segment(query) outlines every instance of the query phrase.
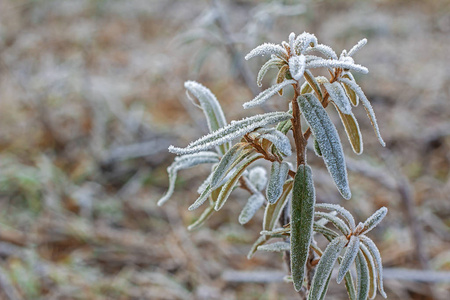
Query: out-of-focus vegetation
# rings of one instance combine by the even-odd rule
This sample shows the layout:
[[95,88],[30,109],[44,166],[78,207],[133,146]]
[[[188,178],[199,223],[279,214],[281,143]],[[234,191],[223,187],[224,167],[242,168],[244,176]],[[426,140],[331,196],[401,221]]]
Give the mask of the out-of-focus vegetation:
[[[162,208],[156,208],[156,201],[164,192],[168,183],[165,170],[173,156],[166,151],[169,144],[184,144],[207,131],[200,113],[186,105],[183,82],[192,78],[209,87],[219,98],[230,119],[242,118],[241,105],[252,98],[255,88],[245,79],[261,64],[243,62],[244,53],[262,41],[278,42],[290,32],[312,31],[325,43],[338,50],[367,36],[369,43],[357,56],[370,70],[370,85],[364,86],[365,77],[357,78],[374,106],[387,148],[381,151],[363,111],[358,111],[366,146],[363,157],[350,156],[349,173],[353,196],[348,203],[340,199],[320,160],[311,159],[310,164],[324,172],[315,172],[318,200],[342,204],[363,221],[378,207],[387,206],[390,214],[372,235],[380,248],[386,270],[385,288],[390,299],[448,299],[450,284],[444,273],[399,272],[397,268],[438,271],[450,270],[450,88],[449,54],[450,50],[450,3],[444,0],[412,1],[306,1],[299,6],[298,1],[163,1],[129,0],[101,1],[1,0],[0,8],[0,296],[6,299],[297,299],[289,284],[279,282],[279,256],[262,253],[247,261],[245,255],[260,230],[261,214],[243,228],[236,220],[246,199],[234,194],[226,207],[204,228],[189,234],[185,228],[195,217],[186,210],[197,191],[191,188],[202,181],[208,170],[200,168],[183,174],[172,201]],[[329,299],[344,299],[346,290],[332,284]],[[431,275],[445,277],[446,281],[432,280]],[[242,283],[246,279],[259,282]]]

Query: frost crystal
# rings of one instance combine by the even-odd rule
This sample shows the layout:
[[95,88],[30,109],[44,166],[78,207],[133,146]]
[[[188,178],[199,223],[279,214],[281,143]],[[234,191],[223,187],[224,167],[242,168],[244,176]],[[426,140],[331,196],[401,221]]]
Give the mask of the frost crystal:
[[289,68],[292,76],[296,81],[300,80],[303,76],[305,69],[306,63],[306,59],[304,55],[299,55],[301,56],[292,56],[289,60]]
[[267,172],[265,168],[258,166],[253,168],[249,171],[249,173],[248,178],[252,184],[256,187],[256,189],[260,191],[264,189],[266,185],[268,180],[267,177]]
[[350,56],[352,56],[365,45],[366,45],[367,41],[367,39],[365,38],[361,40],[353,47],[352,48],[348,53],[347,55]]
[[254,99],[243,104],[244,109],[246,109],[259,105],[263,104],[265,102],[273,96],[279,91],[285,87],[289,85],[294,84],[297,82],[293,80],[286,80],[267,89],[262,92],[255,97]]
[[350,212],[341,206],[336,204],[322,203],[318,203],[317,205],[316,203],[316,208],[329,210],[334,211],[341,215],[346,220],[352,231],[355,229],[356,225],[355,226],[355,221],[353,217]]
[[381,295],[385,298],[387,298],[387,296],[384,290],[383,285],[383,270],[381,256],[379,251],[374,242],[369,238],[364,235],[361,235],[360,238],[361,242],[367,247],[372,256],[374,260],[377,271],[378,277],[377,275],[378,289]]
[[330,68],[340,68],[353,70],[360,73],[367,74],[369,70],[365,67],[358,64],[350,63],[345,61],[326,59],[318,59],[307,63],[305,67],[309,69],[314,68],[323,68],[321,67]]
[[290,249],[290,243],[284,242],[277,242],[273,243],[264,245],[258,246],[257,250],[262,250],[270,252],[278,252],[289,251]]
[[263,44],[258,46],[252,50],[245,57],[246,61],[254,57],[258,56],[271,55],[275,55],[281,58],[284,58],[288,56],[288,54],[284,48],[282,46],[271,43],[265,43]]
[[263,65],[258,73],[257,78],[257,84],[260,88],[262,85],[262,80],[266,74],[269,69],[275,67],[279,67],[283,65],[284,63],[284,61],[276,57],[273,57]]
[[292,150],[289,138],[280,131],[273,128],[269,128],[265,129],[266,128],[257,131],[263,133],[256,138],[261,139],[265,139],[273,143],[273,144],[278,151],[282,154],[286,156],[288,156],[292,155]]
[[331,99],[336,105],[342,113],[346,114],[350,114],[352,109],[349,98],[347,96],[343,88],[339,82],[334,82],[332,83],[326,82],[325,81],[324,86],[330,96]]
[[274,161],[271,168],[271,172],[268,183],[266,193],[268,201],[272,204],[276,202],[282,194],[283,190],[283,185],[286,180],[288,173],[289,169],[289,165],[284,162],[280,163],[276,161]]
[[303,54],[304,51],[313,44],[313,46],[317,44],[317,38],[312,34],[305,32],[304,32],[298,36],[295,40],[294,44],[297,54]]
[[318,44],[318,45],[309,48],[304,51],[304,54],[308,54],[312,52],[317,51],[329,58],[331,59],[338,60],[338,57],[335,51],[330,47],[326,45],[322,44]]
[[364,227],[361,233],[363,233],[365,234],[371,230],[379,224],[387,214],[388,210],[386,207],[383,207],[378,210],[370,217],[364,222]]
[[251,220],[251,219],[260,207],[264,204],[265,200],[264,196],[260,193],[256,194],[253,194],[248,200],[246,204],[241,212],[239,216],[239,223],[241,224],[245,224],[249,221]]
[[359,238],[356,236],[351,236],[350,240],[348,244],[338,272],[337,281],[338,284],[341,283],[344,278],[344,277],[349,270],[355,259],[358,253],[359,249]]

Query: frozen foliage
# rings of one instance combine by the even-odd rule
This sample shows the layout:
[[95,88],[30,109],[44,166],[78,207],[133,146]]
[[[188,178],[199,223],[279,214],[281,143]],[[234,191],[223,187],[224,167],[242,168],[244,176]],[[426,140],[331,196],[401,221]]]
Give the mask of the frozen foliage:
[[309,48],[304,51],[304,54],[308,54],[315,51],[319,52],[324,55],[328,58],[336,60],[338,60],[338,57],[335,51],[330,47],[326,45],[322,44],[318,44],[313,47]]
[[266,191],[267,200],[272,204],[278,200],[282,193],[283,189],[283,185],[286,180],[288,173],[289,169],[289,165],[285,162],[279,163],[278,161],[274,161],[272,164],[269,180]]
[[346,61],[337,60],[329,59],[318,59],[307,63],[305,67],[309,69],[314,68],[340,68],[352,70],[363,74],[367,74],[368,73],[368,69],[366,67]]
[[[359,98],[353,90],[346,84],[341,81],[340,81],[343,86],[353,106],[358,106],[359,102]],[[353,76],[350,72],[344,72],[342,76],[341,74],[341,78],[346,78],[354,82],[355,82],[355,80]]]
[[308,32],[303,32],[302,34],[298,35],[296,39],[295,40],[294,45],[296,52],[296,54],[303,54],[305,50],[309,47],[316,45],[318,41],[314,34],[306,33]]
[[362,103],[365,108],[379,141],[384,148],[385,144],[385,143],[381,137],[376,118],[372,107],[369,101],[360,87],[355,82],[350,80],[347,78],[341,78],[338,80],[349,86],[356,94],[361,100]]
[[239,223],[241,224],[245,224],[249,221],[251,220],[251,219],[260,207],[264,204],[265,200],[265,197],[260,193],[255,194],[251,195],[239,216]]
[[315,199],[315,192],[312,175],[311,168],[305,165],[300,165],[295,176],[294,180],[293,195],[291,205],[291,268],[295,290],[298,291],[302,288],[305,272],[305,267],[309,253],[313,227]]
[[346,237],[342,236],[334,239],[326,248],[320,260],[315,272],[312,283],[310,292],[308,296],[308,300],[313,300],[320,299],[321,294],[327,291],[325,289],[327,286],[327,281],[339,256],[347,241]]
[[189,225],[187,229],[190,231],[195,229],[199,227],[204,224],[214,212],[214,210],[213,206],[209,205],[211,206],[207,207],[196,221],[190,225]]
[[254,57],[259,56],[271,55],[275,55],[281,58],[284,58],[288,56],[288,54],[284,48],[282,46],[271,43],[265,43],[263,44],[258,46],[249,52],[245,57],[246,61]]
[[169,166],[167,170],[169,177],[169,186],[168,190],[164,196],[157,202],[158,206],[163,205],[172,195],[174,190],[177,173],[180,170],[190,168],[197,165],[201,164],[210,163],[214,163],[218,162],[219,158],[216,152],[200,152],[195,154],[185,155],[176,158],[174,162]]
[[350,268],[354,261],[358,253],[359,249],[359,238],[356,236],[352,235],[346,248],[346,250],[343,258],[340,264],[340,266],[337,278],[337,283],[341,283],[344,278],[345,274],[350,270]]
[[364,226],[362,232],[360,233],[365,234],[371,230],[379,224],[387,214],[388,210],[386,207],[383,207],[378,210],[370,217],[364,222]]
[[[209,89],[198,83],[194,81],[187,81],[184,85],[188,92],[196,98],[197,98],[200,104],[200,108],[204,111],[205,116],[207,120],[209,131],[212,132],[222,127],[226,126],[227,123],[224,114],[220,105],[217,99],[213,93]],[[219,153],[224,154],[230,145],[226,143],[218,147]],[[193,100],[190,96],[189,98],[193,101]]]
[[353,47],[352,48],[348,53],[347,55],[350,56],[352,56],[358,51],[365,45],[366,45],[367,41],[368,40],[364,38],[364,39],[361,40]]
[[305,69],[306,64],[306,60],[304,55],[300,55],[298,56],[294,56],[289,59],[289,67],[292,77],[296,80],[300,80],[303,76]]
[[244,109],[246,109],[259,105],[263,104],[265,102],[277,93],[286,86],[297,83],[293,80],[287,80],[285,81],[270,87],[259,94],[252,100],[247,102],[243,104]]
[[360,243],[360,250],[364,257],[367,263],[369,274],[369,295],[368,295],[370,299],[374,299],[376,295],[377,285],[377,273],[374,261],[372,256],[367,248],[364,244]]
[[261,139],[265,139],[271,142],[280,153],[286,156],[288,156],[292,155],[292,150],[291,145],[289,139],[286,135],[279,131],[273,128],[264,128],[257,131],[261,134],[256,138]]
[[343,114],[340,110],[336,108],[340,117],[342,123],[344,127],[346,134],[351,145],[352,149],[355,153],[359,155],[363,152],[363,143],[362,136],[360,130],[359,125],[353,113],[347,114]]
[[318,217],[324,218],[326,219],[334,225],[340,232],[346,236],[350,234],[352,232],[351,231],[345,222],[341,220],[341,219],[334,215],[329,213],[317,212],[315,212],[315,216]]
[[381,295],[385,298],[387,298],[387,296],[385,292],[384,293],[383,282],[383,270],[381,256],[379,251],[374,242],[369,238],[364,235],[360,235],[360,241],[366,246],[373,258],[377,272],[377,277],[378,289]]
[[277,223],[282,211],[287,203],[290,199],[291,193],[293,186],[293,181],[294,180],[290,179],[285,182],[283,186],[283,190],[282,194],[276,203],[272,204],[269,203],[266,207],[263,222],[263,230],[273,230]]
[[352,231],[354,230],[356,226],[355,221],[353,217],[349,211],[341,206],[336,204],[322,203],[318,203],[317,205],[316,203],[316,208],[320,209],[324,209],[337,212],[338,214],[342,216],[349,226]]
[[272,243],[264,245],[258,246],[257,250],[262,250],[270,252],[278,252],[289,251],[290,249],[290,243],[284,242],[274,242],[276,243]]
[[369,272],[368,266],[363,254],[359,251],[357,254],[356,261],[357,283],[357,299],[360,300],[366,300],[368,296],[369,292],[370,283]]
[[210,195],[212,191],[211,187],[209,184],[203,191],[197,199],[188,209],[189,210],[194,210],[201,206],[208,198]]
[[319,144],[320,148],[325,164],[341,194],[346,199],[350,199],[351,195],[350,189],[348,184],[347,173],[343,151],[338,134],[335,127],[329,118],[325,110],[315,96],[311,94],[307,94],[303,96],[299,96],[298,101],[303,114],[311,129],[311,130]]
[[257,78],[257,84],[260,88],[262,85],[262,81],[267,72],[270,68],[281,67],[284,63],[284,61],[279,58],[275,56],[273,58],[268,61],[263,65],[258,73]]
[[284,112],[271,112],[246,118],[238,121],[233,121],[228,125],[217,130],[191,143],[185,148],[180,148],[172,146],[168,147],[170,152],[178,154],[189,154],[209,149],[217,145],[220,145],[233,140],[244,135],[249,132],[250,132],[256,128],[274,124],[292,118],[292,115]]
[[249,173],[248,178],[253,185],[254,185],[257,190],[262,191],[265,187],[267,183],[268,178],[267,177],[267,172],[265,168],[258,166],[253,168],[249,171]]
[[349,98],[348,98],[346,93],[343,88],[339,82],[334,82],[332,83],[326,82],[325,81],[324,86],[328,93],[331,99],[335,104],[340,111],[345,114],[350,114],[352,109]]

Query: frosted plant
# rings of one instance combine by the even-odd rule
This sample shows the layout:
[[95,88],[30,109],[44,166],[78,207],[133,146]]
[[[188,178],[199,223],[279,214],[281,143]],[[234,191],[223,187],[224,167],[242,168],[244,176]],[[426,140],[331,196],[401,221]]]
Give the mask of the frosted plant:
[[[367,235],[386,216],[387,208],[381,208],[363,223],[357,224],[349,211],[338,204],[316,203],[315,191],[312,168],[307,164],[307,143],[311,137],[316,155],[322,158],[340,194],[346,199],[351,198],[343,149],[337,130],[329,116],[331,112],[328,108],[332,104],[338,113],[353,151],[360,155],[363,150],[363,142],[358,123],[352,111],[361,102],[367,113],[380,143],[384,146],[373,109],[361,88],[356,82],[351,72],[368,73],[367,68],[354,62],[353,55],[366,44],[367,40],[363,39],[349,51],[344,50],[339,57],[331,47],[319,43],[314,35],[305,32],[297,36],[291,33],[287,42],[279,44],[265,43],[252,50],[245,58],[264,56],[269,59],[258,72],[257,83],[260,87],[269,68],[279,69],[274,84],[243,105],[245,109],[260,105],[288,88],[293,88],[294,95],[285,112],[270,112],[227,123],[218,101],[210,90],[198,83],[191,81],[186,82],[185,86],[191,99],[205,113],[210,133],[183,147],[170,146],[169,151],[179,155],[168,169],[170,183],[168,192],[159,200],[158,205],[162,205],[173,194],[177,171],[201,164],[212,164],[211,173],[198,189],[199,197],[188,209],[193,210],[205,205],[203,213],[188,229],[192,230],[203,224],[212,215],[223,207],[235,188],[241,188],[249,192],[249,197],[238,218],[241,225],[249,222],[259,209],[264,208],[264,216],[261,233],[249,251],[248,259],[259,250],[285,253],[291,275],[287,277],[301,296],[312,300],[325,298],[334,265],[339,264],[337,283],[344,281],[350,299],[373,299],[378,291],[384,298],[382,263],[380,253],[375,244]],[[322,250],[315,241],[315,234],[322,234],[330,243]],[[330,73],[330,77],[314,76],[311,69],[324,68]],[[254,164],[259,160],[265,160],[271,163],[270,171]],[[293,153],[290,139],[286,135],[292,130],[295,149]],[[353,278],[350,269],[355,265],[357,278]],[[309,128],[302,129],[302,117]],[[295,158],[295,167],[291,162]]]

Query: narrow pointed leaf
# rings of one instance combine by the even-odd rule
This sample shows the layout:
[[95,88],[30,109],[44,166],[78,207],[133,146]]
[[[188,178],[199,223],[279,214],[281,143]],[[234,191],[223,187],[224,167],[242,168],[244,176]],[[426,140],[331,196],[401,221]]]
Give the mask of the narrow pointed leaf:
[[336,81],[336,82],[331,83],[327,82],[324,83],[324,86],[328,93],[331,99],[337,107],[339,111],[347,115],[351,113],[351,109],[352,109],[349,98],[348,98],[346,93],[340,83]]
[[287,80],[285,81],[280,83],[272,86],[259,94],[252,100],[247,102],[243,104],[244,109],[246,109],[259,105],[263,104],[265,102],[273,96],[280,90],[289,85],[295,84],[297,82],[293,80]]
[[362,103],[365,108],[365,109],[370,120],[373,128],[377,136],[380,143],[384,148],[385,144],[385,143],[382,138],[380,133],[375,114],[371,105],[369,101],[362,90],[359,86],[359,85],[352,81],[346,78],[341,78],[340,81],[348,85],[356,94],[361,100]]
[[367,39],[363,38],[365,39],[360,40],[348,53],[347,55],[350,56],[352,56],[365,45],[366,45],[367,41]]
[[215,211],[214,208],[214,204],[211,204],[210,206],[206,208],[200,216],[195,222],[188,226],[188,230],[190,231],[195,229],[199,227],[204,224]]
[[289,69],[293,78],[298,81],[302,78],[304,73],[306,64],[306,60],[304,55],[300,55],[298,56],[292,56],[289,60]]
[[248,178],[258,191],[262,191],[266,186],[268,180],[267,176],[267,172],[265,168],[259,166],[255,166],[257,167],[252,168],[249,172]]
[[289,139],[284,133],[273,128],[268,128],[260,131],[261,133],[262,134],[258,136],[258,139],[265,139],[271,142],[279,152],[285,156],[288,156],[292,155],[292,150],[291,145]]
[[172,146],[168,147],[170,152],[178,154],[188,154],[197,152],[212,148],[213,147],[230,141],[252,131],[256,128],[278,123],[292,118],[292,115],[284,112],[271,112],[246,118],[238,121],[233,121],[228,125],[217,130],[189,144],[186,148],[181,148]]
[[308,32],[303,32],[303,33],[297,36],[294,42],[294,46],[297,54],[301,54],[309,47],[313,47],[318,43],[317,39],[314,34],[306,33]]
[[201,152],[195,154],[185,155],[178,157],[176,157],[174,162],[167,168],[167,170],[169,177],[169,186],[168,190],[164,196],[157,202],[158,206],[163,205],[172,195],[174,191],[177,174],[179,170],[190,168],[199,164],[212,163],[218,162],[219,158],[216,152]]
[[374,260],[375,266],[377,270],[377,277],[378,289],[381,295],[385,298],[387,298],[387,296],[384,290],[383,285],[383,270],[381,256],[379,251],[374,242],[369,238],[364,235],[360,235],[360,240],[368,249],[372,256]]
[[318,203],[317,205],[316,203],[316,208],[321,209],[326,209],[328,210],[337,212],[338,214],[342,216],[349,226],[352,231],[354,230],[356,226],[354,218],[348,210],[341,206],[336,204],[324,203]]
[[369,272],[369,293],[368,297],[373,300],[376,296],[377,284],[377,273],[374,261],[372,256],[367,248],[364,244],[360,243],[360,249],[363,254],[367,264]]
[[197,200],[187,209],[190,210],[194,210],[201,206],[208,198],[212,191],[211,187],[209,184],[201,194]]
[[305,267],[308,257],[313,229],[315,197],[315,193],[312,176],[311,167],[304,165],[300,165],[294,179],[293,193],[291,205],[291,268],[294,281],[294,287],[297,292],[302,288],[305,272]]
[[278,252],[289,251],[290,249],[290,243],[284,242],[277,242],[268,244],[258,246],[257,250],[262,250],[270,252]]
[[302,85],[300,89],[300,93],[302,94],[311,93],[313,90],[307,81],[305,81]]
[[363,143],[362,136],[360,130],[359,125],[353,113],[348,114],[344,114],[336,107],[343,125],[349,141],[354,152],[359,155],[363,152]]
[[256,56],[275,55],[281,58],[287,57],[289,55],[286,51],[282,46],[271,43],[265,43],[263,44],[258,46],[249,52],[245,57],[246,61]]
[[315,92],[318,96],[319,100],[322,101],[323,99],[323,97],[321,89],[319,84],[317,81],[317,80],[310,71],[306,69],[304,75],[305,78],[310,86]]
[[258,73],[257,78],[257,84],[260,88],[262,85],[262,81],[267,72],[270,68],[279,67],[281,67],[284,63],[284,61],[278,58],[274,57],[268,61],[263,65]]
[[239,216],[239,223],[241,224],[245,224],[249,221],[250,221],[260,207],[264,204],[265,200],[265,198],[262,194],[258,193],[259,194],[255,194],[251,195]]
[[361,234],[365,234],[371,230],[379,224],[387,214],[388,210],[386,207],[383,207],[378,210],[370,217],[364,222],[364,226],[362,232],[361,230]]
[[357,299],[360,300],[366,300],[368,296],[369,292],[370,281],[369,272],[368,266],[363,254],[359,250],[356,259],[356,270],[358,278],[357,291]]
[[317,51],[331,59],[338,60],[338,57],[335,51],[330,47],[326,45],[322,44],[318,44],[313,47],[307,49],[304,53],[304,54],[308,54],[312,52]]
[[358,64],[353,63],[346,61],[339,60],[325,59],[318,59],[309,62],[305,65],[307,69],[316,68],[340,68],[352,70],[363,74],[367,74],[369,70],[365,67]]
[[325,164],[335,183],[342,196],[346,199],[350,199],[351,195],[350,189],[348,183],[347,173],[343,151],[336,129],[318,99],[313,94],[307,94],[298,96],[298,102],[301,108],[301,110],[315,137],[319,144]]
[[283,191],[279,199],[276,203],[272,204],[269,203],[266,207],[264,216],[263,225],[263,229],[269,231],[273,230],[277,223],[282,211],[289,199],[293,186],[293,180],[289,179],[284,183],[283,187]]
[[319,299],[326,290],[325,290],[327,286],[326,283],[330,275],[342,249],[344,248],[347,241],[346,237],[340,236],[342,237],[335,238],[326,248],[317,266],[316,271],[314,276],[309,294],[308,299],[311,300]]
[[356,300],[356,296],[355,285],[352,277],[351,272],[347,272],[344,278],[346,288],[348,296],[349,296],[350,300]]
[[356,236],[352,235],[348,244],[338,272],[337,281],[338,284],[341,283],[344,278],[344,277],[348,271],[349,271],[351,266],[355,260],[359,250],[359,238]]
[[289,165],[285,162],[280,163],[275,160],[272,164],[269,180],[266,191],[267,200],[272,204],[276,202],[280,197],[283,191],[283,185],[286,180],[289,170]]
[[322,291],[322,293],[319,299],[321,300],[325,299],[326,294],[328,289],[329,284],[331,280],[331,273],[330,273],[327,280],[326,281]]
[[237,167],[234,173],[232,174],[230,179],[223,186],[221,190],[217,200],[215,204],[215,210],[217,211],[221,209],[225,203],[239,179],[250,164],[259,159],[262,158],[262,154],[257,153],[252,155],[245,160],[244,161],[241,165]]
[[[289,69],[288,65],[285,64],[280,68],[276,78],[276,83],[279,84],[283,82],[287,77],[287,73],[289,70]],[[283,93],[283,89],[280,89],[278,92],[278,93],[281,97]],[[293,78],[288,78],[291,79]]]
[[[359,98],[353,90],[346,84],[342,82],[340,83],[343,85],[346,92],[353,106],[357,106],[359,103]],[[355,82],[353,75],[349,72],[345,73],[347,74],[342,75],[343,78],[346,78],[354,82]]]
[[346,236],[350,234],[350,232],[351,232],[346,223],[336,216],[329,213],[317,212],[315,212],[315,216],[318,217],[324,218],[328,220],[340,231]]
[[259,237],[256,241],[255,241],[250,250],[248,254],[247,255],[247,259],[251,259],[255,252],[257,251],[258,247],[266,243],[270,238],[270,236],[264,235],[260,236]]
[[[227,125],[226,119],[222,109],[217,99],[213,93],[209,89],[198,83],[194,81],[187,81],[184,85],[187,90],[193,96],[199,100],[200,106],[204,113],[206,117],[209,130],[212,132],[218,129]],[[230,147],[229,143],[225,143],[217,147],[220,154],[224,154]]]
[[320,233],[321,234],[327,239],[330,241],[339,236],[339,234],[332,230],[316,222],[314,222],[313,227],[314,232]]

